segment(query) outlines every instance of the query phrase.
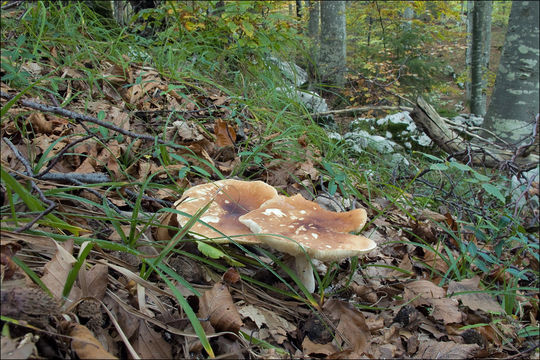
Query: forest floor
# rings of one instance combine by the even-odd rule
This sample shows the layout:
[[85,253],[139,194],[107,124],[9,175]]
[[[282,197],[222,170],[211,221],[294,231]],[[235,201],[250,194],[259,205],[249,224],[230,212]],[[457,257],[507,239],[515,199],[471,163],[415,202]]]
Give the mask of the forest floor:
[[[199,73],[185,73],[179,78],[165,67],[166,59],[155,59],[158,65],[147,64],[113,52],[108,41],[99,40],[101,29],[76,22],[73,33],[61,33],[22,20],[24,5],[2,14],[2,52],[1,192],[2,358],[345,358],[538,358],[538,184],[520,188],[522,202],[505,193],[510,175],[491,169],[475,169],[457,162],[446,161],[440,152],[408,155],[409,167],[391,165],[381,153],[353,157],[316,125],[302,121],[302,114],[260,94],[248,100],[241,88],[227,87],[217,77],[208,81]],[[226,178],[264,182],[288,197],[298,194],[340,211],[364,208],[369,218],[361,233],[377,243],[377,248],[360,257],[325,263],[315,261],[316,289],[312,294],[299,280],[287,256],[261,244],[241,245],[231,237],[200,239],[187,231],[204,217],[203,211],[188,214],[189,222],[181,229],[175,219],[185,218],[177,202],[190,187]],[[33,19],[62,19],[68,25],[70,13],[50,17],[36,11]]]

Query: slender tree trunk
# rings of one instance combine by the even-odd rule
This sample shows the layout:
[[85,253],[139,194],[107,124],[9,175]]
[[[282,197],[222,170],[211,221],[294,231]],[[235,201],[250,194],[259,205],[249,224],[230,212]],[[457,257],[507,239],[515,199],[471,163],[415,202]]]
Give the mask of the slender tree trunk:
[[300,19],[302,18],[302,5],[301,0],[296,0],[296,10],[297,18]]
[[310,57],[308,65],[308,76],[310,82],[316,82],[318,79],[317,68],[318,60],[318,56],[317,52],[319,44],[320,24],[320,1],[316,0],[306,0],[306,7],[309,13],[308,26],[308,35],[310,39],[309,48],[309,55]]
[[308,0],[307,5],[309,13],[308,26],[308,36],[317,43],[319,41],[320,17],[320,2],[316,0]]
[[[491,10],[490,1],[475,1],[472,15],[473,23],[472,32],[471,77],[471,102],[470,100],[471,113],[480,116],[484,116],[486,109],[486,76],[487,69],[486,65],[489,64],[489,48],[487,32],[488,28],[490,28],[490,24],[485,23],[492,18],[487,14]],[[486,48],[488,49],[487,54],[488,58],[486,60]]]
[[535,116],[539,111],[539,21],[539,1],[513,1],[504,46],[496,79],[494,92],[485,119],[485,126],[509,141],[518,141],[531,134],[533,129]]
[[323,79],[323,82],[341,87],[345,82],[346,58],[346,32],[345,9],[345,1],[321,1],[321,42],[319,58],[319,69]]
[[471,97],[471,85],[470,72],[472,60],[472,48],[473,44],[472,40],[473,26],[473,16],[474,0],[466,0],[466,25],[467,43],[465,65],[466,63],[466,68],[469,74],[469,78],[467,80],[465,84],[466,96],[466,102],[470,107]]

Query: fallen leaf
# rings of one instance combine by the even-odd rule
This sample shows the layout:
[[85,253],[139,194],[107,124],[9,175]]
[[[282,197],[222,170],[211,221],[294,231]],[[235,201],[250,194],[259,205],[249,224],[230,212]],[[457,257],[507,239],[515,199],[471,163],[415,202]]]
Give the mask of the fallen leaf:
[[236,141],[236,133],[233,127],[228,124],[223,119],[217,119],[215,123],[214,130],[216,137],[216,146],[221,147],[234,146],[234,142]]
[[404,300],[407,302],[411,301],[412,306],[427,305],[431,305],[431,299],[439,299],[445,297],[445,290],[438,286],[427,280],[418,280],[416,281],[410,282],[405,285],[404,296]]
[[422,341],[414,358],[423,359],[466,359],[474,357],[474,353],[481,347],[475,344],[460,344],[453,342],[439,342],[434,340]]
[[327,356],[336,352],[336,347],[331,343],[319,344],[312,341],[306,336],[302,343],[302,348],[305,355],[313,357],[320,357],[321,354]]
[[73,337],[71,344],[73,350],[80,359],[117,359],[117,358],[104,349],[102,344],[98,341],[90,330],[81,324],[73,323],[70,327],[69,335]]
[[80,270],[78,276],[78,280],[81,287],[82,292],[83,296],[88,297],[92,297],[101,300],[104,298],[106,291],[108,283],[108,267],[103,264],[95,264],[90,269],[86,269],[83,265]]
[[338,343],[339,348],[347,348],[346,352],[333,353],[334,356],[342,355],[347,357],[360,358],[365,352],[369,345],[369,339],[371,335],[368,327],[365,321],[365,318],[361,312],[355,309],[348,303],[343,301],[331,299],[326,302],[323,306],[323,311],[328,314],[329,318],[337,322],[336,340],[341,338],[348,346]]
[[239,313],[235,305],[234,305],[232,297],[228,289],[227,285],[221,282],[217,282],[212,289],[206,291],[200,299],[199,310],[199,318],[209,318],[211,325],[218,331],[229,331],[237,333],[242,325],[243,324]]
[[147,322],[141,319],[140,322],[137,335],[133,343],[133,347],[142,359],[172,359],[172,348],[170,344],[164,340],[161,334],[150,328]]
[[44,114],[40,112],[33,112],[28,116],[28,120],[32,125],[33,129],[38,133],[50,134],[52,132],[53,128],[53,124],[47,121]]
[[[491,296],[487,293],[483,292],[479,287],[480,278],[477,276],[471,279],[466,279],[459,282],[451,281],[447,291],[450,297],[460,300],[464,306],[466,306],[472,310],[481,310],[488,313],[496,313],[500,314],[504,312],[499,303]],[[460,293],[463,292],[469,292],[467,293],[453,295],[455,293]]]
[[451,323],[460,323],[466,319],[465,314],[458,309],[458,302],[456,299],[448,298],[441,298],[439,299],[431,299],[432,309],[433,307],[432,314],[433,318],[437,320],[442,320],[445,325]]
[[[62,246],[55,241],[56,248],[56,252],[53,258],[44,266],[43,275],[41,278],[42,282],[45,284],[55,297],[57,299],[61,299],[63,298],[62,294],[68,275],[76,261],[72,254],[73,248],[73,241],[70,240],[63,243]],[[70,300],[75,301],[81,297],[81,291],[78,287],[74,285],[68,297]]]

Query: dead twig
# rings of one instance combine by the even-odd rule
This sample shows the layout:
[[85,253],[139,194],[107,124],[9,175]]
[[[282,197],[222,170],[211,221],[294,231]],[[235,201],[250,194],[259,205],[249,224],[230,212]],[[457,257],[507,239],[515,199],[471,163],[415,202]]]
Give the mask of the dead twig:
[[[29,229],[38,221],[45,216],[51,212],[56,207],[56,203],[46,198],[44,194],[34,181],[30,180],[31,187],[38,193],[39,197],[48,207],[37,215],[36,217],[25,225],[19,228],[14,230],[14,232],[19,233]],[[33,175],[33,171],[30,165],[26,159],[19,151],[15,146],[8,138],[4,137],[3,139],[5,143],[9,146],[19,161],[23,164],[25,168],[28,173]]]
[[383,105],[385,106],[369,106],[354,108],[336,110],[326,111],[327,112],[312,113],[305,116],[318,117],[337,114],[343,114],[359,112],[366,112],[372,110],[399,110],[412,112],[413,108],[409,107],[401,106],[389,106]]
[[57,163],[60,159],[63,154],[69,149],[77,144],[90,138],[94,137],[94,135],[92,134],[76,140],[66,145],[54,158],[49,161],[49,164],[45,169],[35,176],[37,179],[41,178],[49,172]]
[[[154,136],[134,133],[123,129],[110,123],[102,121],[94,117],[78,113],[58,107],[37,103],[24,99],[20,99],[19,102],[24,106],[45,112],[49,112],[69,118],[73,119],[79,122],[85,121],[93,123],[132,138],[147,140],[175,148],[183,148],[182,146],[165,141]],[[0,96],[7,99],[12,99],[15,95],[10,95],[0,91]]]

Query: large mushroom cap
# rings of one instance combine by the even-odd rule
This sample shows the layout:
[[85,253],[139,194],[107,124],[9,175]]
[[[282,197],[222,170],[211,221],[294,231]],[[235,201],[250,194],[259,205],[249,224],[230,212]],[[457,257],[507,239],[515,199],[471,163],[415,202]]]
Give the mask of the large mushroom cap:
[[274,234],[280,236],[262,235],[261,240],[277,250],[296,256],[303,254],[301,247],[312,257],[325,261],[337,260],[367,252],[377,247],[375,242],[363,236],[349,234],[348,231],[359,231],[365,223],[367,218],[366,212],[363,208],[341,213],[336,213],[323,209],[316,203],[305,199],[299,194],[291,197],[279,196],[267,201],[257,209],[240,217],[240,222],[250,228],[251,232],[263,234]]
[[[234,240],[243,243],[260,243],[259,239],[254,235],[246,235],[251,233],[249,228],[238,221],[239,217],[257,208],[266,201],[277,196],[277,191],[271,186],[261,181],[243,181],[228,179],[195,186],[185,191],[181,199],[174,203],[174,207],[178,210],[193,215],[211,201],[213,202],[199,220],[205,222],[228,236],[245,235],[240,237],[235,237]],[[199,238],[212,238],[217,242],[224,243],[230,241],[204,224],[196,222],[189,231],[203,236]],[[184,226],[189,220],[188,216],[178,215],[177,220],[180,226]]]

